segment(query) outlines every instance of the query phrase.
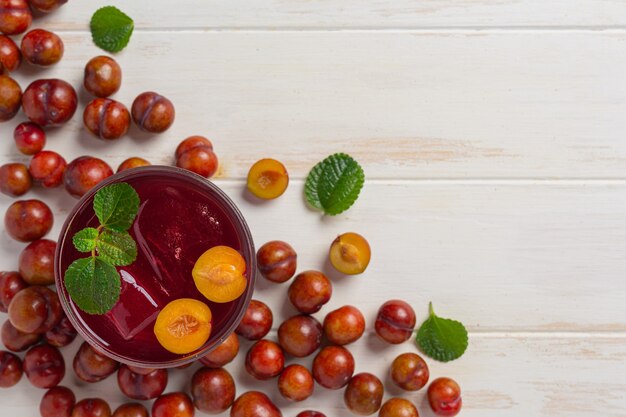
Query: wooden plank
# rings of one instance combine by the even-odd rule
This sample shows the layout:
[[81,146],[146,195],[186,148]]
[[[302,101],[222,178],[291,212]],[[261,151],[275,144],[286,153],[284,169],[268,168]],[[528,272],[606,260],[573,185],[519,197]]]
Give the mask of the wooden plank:
[[[137,93],[154,89],[171,98],[177,106],[177,121],[171,130],[160,136],[149,136],[132,129],[129,137],[108,144],[92,138],[82,127],[82,106],[67,128],[51,130],[49,148],[62,149],[68,160],[87,152],[117,161],[121,155],[139,154],[155,162],[170,163],[177,143],[190,134],[204,134],[212,139],[223,164],[223,177],[244,178],[251,163],[263,157],[279,157],[287,166],[293,178],[303,178],[317,161],[336,151],[348,151],[364,164],[369,178],[626,178],[626,145],[622,132],[626,131],[626,86],[615,82],[626,70],[626,33],[571,33],[485,33],[481,34],[336,32],[321,33],[219,32],[203,33],[137,33],[119,60],[124,69],[124,85],[115,97],[130,106]],[[86,58],[101,53],[84,33],[65,35],[66,57],[58,66],[44,70],[29,69],[17,75],[23,86],[36,77],[62,77],[80,87]],[[19,158],[11,140],[0,143],[2,159]],[[9,137],[16,121],[0,126],[0,136]],[[81,94],[83,105],[88,95]]]
[[[385,0],[345,0],[338,2],[323,0],[295,1],[271,0],[186,0],[178,8],[162,1],[131,1],[116,0],[105,3],[116,5],[133,17],[139,29],[160,28],[190,29],[221,28],[235,29],[248,28],[296,28],[374,28],[493,27],[562,27],[581,26],[590,27],[623,26],[626,22],[626,6],[622,1],[606,0],[553,0],[548,2],[540,0],[424,0],[417,2],[409,0],[400,0],[392,2]],[[86,28],[92,13],[104,4],[97,0],[79,0],[71,3],[44,21],[52,27],[65,30]]]
[[[261,204],[247,195],[242,181],[218,181],[242,210],[250,225],[257,247],[269,240],[279,239],[289,241],[299,253],[299,270],[321,269],[333,277],[335,290],[330,306],[334,308],[356,302],[371,322],[380,305],[389,299],[402,298],[414,306],[420,320],[426,317],[428,301],[432,301],[440,314],[461,320],[473,331],[626,331],[626,311],[623,307],[626,291],[623,273],[626,269],[626,217],[623,210],[626,185],[492,184],[471,184],[403,182],[368,182],[359,200],[351,210],[337,217],[322,217],[308,209],[302,199],[302,181],[293,182],[281,199]],[[328,248],[336,234],[354,230],[366,236],[373,249],[373,259],[365,274],[358,277],[340,277],[326,261]],[[51,236],[56,239],[65,215],[75,201],[62,190],[49,190],[32,196],[42,196],[54,208],[56,223]],[[256,295],[278,306],[285,304],[287,286],[277,286],[259,278]],[[0,259],[5,259],[1,269],[14,269],[16,256],[24,245],[13,241],[4,231],[0,236]],[[0,213],[5,212],[9,199],[1,199]],[[280,310],[286,315],[294,312],[288,303]]]
[[[609,417],[623,417],[626,412],[626,400],[623,394],[626,389],[626,345],[623,338],[592,338],[564,337],[545,338],[530,336],[503,335],[495,337],[471,337],[469,350],[460,360],[446,364],[440,364],[428,359],[432,379],[446,375],[458,381],[462,389],[464,417],[482,417],[486,415],[509,417],[528,415],[540,417],[586,417],[599,414]],[[268,394],[281,409],[285,417],[293,417],[303,409],[317,409],[333,417],[349,417],[353,415],[344,407],[343,390],[328,391],[316,384],[314,396],[301,403],[288,402],[281,398],[276,388],[276,380],[261,382],[252,379],[244,369],[245,352],[252,343],[243,340],[237,359],[226,367],[236,380],[238,395],[248,390],[259,390]],[[383,378],[386,390],[385,399],[400,395],[414,402],[422,417],[434,417],[425,399],[425,392],[401,393],[385,376],[392,361],[398,354],[416,349],[411,343],[395,346],[384,345],[372,334],[368,334],[349,347],[356,359],[356,372],[371,372]],[[0,410],[5,415],[25,417],[39,417],[38,402],[44,391],[30,386],[25,377],[15,388],[0,390]],[[100,397],[109,402],[113,408],[128,400],[121,395],[114,375],[96,384],[79,383],[70,366],[62,385],[73,387],[78,399]],[[170,370],[167,392],[182,390],[189,392],[189,380],[199,365],[195,365],[185,370]],[[66,363],[70,364],[78,347],[77,343],[64,350]],[[289,363],[297,362],[309,366],[312,357],[296,361],[290,358]],[[144,402],[149,408],[152,402]]]

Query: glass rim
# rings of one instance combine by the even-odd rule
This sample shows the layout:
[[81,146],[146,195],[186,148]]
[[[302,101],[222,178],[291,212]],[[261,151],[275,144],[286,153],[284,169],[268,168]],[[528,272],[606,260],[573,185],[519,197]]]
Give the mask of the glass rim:
[[[147,368],[170,368],[184,365],[192,362],[204,356],[216,348],[233,333],[242,319],[252,298],[256,279],[256,260],[254,242],[247,223],[240,210],[228,195],[214,183],[206,178],[187,170],[176,167],[161,165],[153,165],[129,169],[115,174],[102,181],[91,189],[78,200],[67,216],[61,229],[55,254],[54,268],[55,286],[64,311],[74,327],[87,343],[105,355],[119,362],[133,366]],[[63,271],[61,271],[61,253],[67,239],[67,231],[76,216],[93,197],[98,190],[110,184],[122,181],[126,178],[133,177],[138,174],[175,175],[194,181],[208,189],[217,196],[219,203],[224,205],[232,219],[242,241],[242,250],[250,254],[248,286],[242,296],[244,298],[242,306],[228,326],[224,326],[222,333],[214,342],[205,346],[192,355],[166,361],[159,361],[153,362],[134,359],[130,356],[121,355],[104,345],[85,328],[81,320],[77,318],[71,307],[68,294],[63,285]]]

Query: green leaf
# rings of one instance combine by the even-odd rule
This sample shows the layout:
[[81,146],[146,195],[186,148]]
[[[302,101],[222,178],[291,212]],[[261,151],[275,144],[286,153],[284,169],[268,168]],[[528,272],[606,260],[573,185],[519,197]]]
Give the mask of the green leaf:
[[97,251],[98,256],[92,256],[75,260],[67,269],[64,276],[64,284],[70,297],[79,308],[89,314],[103,314],[109,311],[115,304],[119,298],[121,289],[121,278],[115,267],[129,265],[134,262],[137,256],[137,244],[126,230],[131,227],[138,212],[139,206],[139,197],[135,190],[127,183],[119,183],[104,187],[95,194],[93,203],[94,211],[101,224],[98,228],[86,228],[73,235],[73,242],[78,251],[89,252]]
[[436,360],[443,362],[447,362],[458,358],[463,355],[468,346],[468,334],[463,324],[457,321],[436,316],[432,307],[432,303],[429,304],[429,317],[421,326],[417,333],[416,341],[422,351],[428,356]]
[[328,157],[316,165],[310,172],[307,177],[305,185],[305,195],[308,203],[313,207],[322,210],[327,214],[332,215],[340,214],[352,206],[357,199],[364,183],[364,174],[363,170],[356,160],[346,154],[338,153]]
[[64,284],[70,296],[74,302],[80,309],[89,314],[103,314],[109,311],[115,304],[118,301],[121,289],[121,281],[120,276],[115,267],[105,262],[98,257],[89,257],[75,260],[67,269],[64,276]]
[[118,52],[125,48],[129,41],[134,29],[134,23],[132,19],[114,6],[107,6],[99,9],[93,14],[90,24],[93,42],[99,47],[110,52]]
[[99,257],[104,261],[112,265],[121,266],[131,265],[135,260],[137,256],[137,247],[135,242],[128,232],[118,232],[105,229],[100,235],[97,241],[97,249]]
[[96,241],[99,233],[97,229],[90,227],[88,227],[81,230],[74,235],[72,239],[74,245],[77,250],[81,252],[90,252],[94,250],[96,246]]
[[103,227],[120,232],[125,231],[131,227],[139,209],[139,197],[135,190],[128,183],[119,183],[102,187],[95,195],[93,204],[95,213]]

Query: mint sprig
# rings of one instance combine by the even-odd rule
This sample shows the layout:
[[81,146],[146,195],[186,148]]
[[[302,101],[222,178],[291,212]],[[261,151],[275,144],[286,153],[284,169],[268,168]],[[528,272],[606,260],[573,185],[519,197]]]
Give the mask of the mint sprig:
[[103,314],[109,311],[119,299],[121,288],[121,277],[115,266],[124,266],[132,264],[135,260],[137,255],[137,247],[136,243],[127,231],[132,225],[139,209],[139,196],[131,186],[125,183],[119,183],[104,187],[95,194],[93,205],[94,211],[101,224],[97,228],[89,227],[82,229],[73,236],[72,240],[76,249],[81,252],[90,252],[91,256],[75,260],[67,269],[64,276],[64,283],[70,297],[79,308],[89,314]]
[[344,153],[337,153],[328,157],[313,167],[307,177],[305,184],[305,196],[308,203],[313,207],[323,211],[330,215],[337,215],[349,209],[357,199],[363,186],[365,177],[363,170],[356,160]]
[[119,52],[127,46],[134,29],[134,22],[129,16],[113,6],[107,6],[99,9],[93,14],[90,24],[93,42],[99,47],[109,52]]
[[460,357],[466,350],[468,346],[468,333],[462,323],[454,320],[439,317],[435,314],[431,302],[429,305],[429,318],[422,324],[417,333],[416,341],[421,350],[428,356],[436,360],[443,362],[451,361]]

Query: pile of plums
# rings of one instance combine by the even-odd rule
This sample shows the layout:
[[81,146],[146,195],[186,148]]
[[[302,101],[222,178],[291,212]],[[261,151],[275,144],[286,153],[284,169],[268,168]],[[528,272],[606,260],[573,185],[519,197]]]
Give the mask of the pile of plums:
[[[73,360],[73,370],[78,378],[89,383],[98,382],[117,372],[117,379],[120,390],[129,400],[155,400],[151,415],[164,417],[176,409],[179,416],[193,416],[194,408],[213,415],[229,409],[232,417],[281,416],[281,412],[265,394],[256,391],[244,393],[237,398],[234,378],[223,367],[235,359],[240,350],[239,336],[254,342],[245,355],[245,369],[253,377],[261,381],[277,378],[277,387],[282,397],[294,401],[303,401],[312,396],[315,384],[330,390],[344,389],[344,400],[348,409],[359,415],[377,414],[383,417],[418,416],[417,407],[405,398],[392,398],[383,403],[384,385],[378,377],[369,373],[354,374],[356,361],[346,346],[360,339],[366,330],[366,319],[357,307],[347,305],[327,313],[322,323],[310,315],[321,310],[332,296],[332,283],[322,272],[304,271],[295,276],[288,289],[288,298],[299,313],[278,325],[277,341],[267,339],[275,318],[270,308],[260,300],[252,300],[236,330],[220,346],[199,360],[203,367],[196,371],[191,380],[191,396],[182,392],[164,394],[168,379],[168,371],[161,369],[145,369],[122,365],[101,354],[84,341]],[[33,386],[49,389],[41,403],[42,417],[57,416],[47,408],[66,407],[70,416],[92,416],[93,410],[98,410],[99,415],[112,415],[107,403],[100,399],[87,399],[77,403],[71,390],[58,386],[64,375],[63,359],[56,348],[69,344],[77,335],[62,313],[55,293],[43,286],[31,286],[16,273],[6,273],[1,277],[2,307],[9,312],[9,320],[3,325],[2,338],[7,349],[18,351],[29,349],[23,363],[13,353],[3,352],[0,386],[10,386],[19,381],[23,369]],[[396,344],[405,343],[414,332],[416,317],[412,307],[400,300],[391,300],[381,305],[374,323],[375,332],[385,343]],[[257,254],[260,274],[272,281],[280,283],[288,281],[296,274],[297,254],[286,242],[274,241],[261,246]],[[396,357],[389,369],[391,381],[400,388],[410,392],[419,390],[427,385],[430,375],[426,362],[415,352],[407,352]],[[437,378],[428,387],[429,402],[435,414],[454,417],[460,410],[462,401],[458,384],[449,378]],[[114,416],[147,416],[147,410],[140,404],[128,403],[115,410]],[[315,354],[311,370],[299,364],[285,365],[285,355],[301,358]],[[304,411],[298,417],[324,416],[318,411]]]
[[[239,336],[254,342],[245,354],[245,369],[254,378],[264,381],[276,378],[278,390],[283,397],[292,401],[304,401],[313,394],[315,384],[330,390],[344,389],[344,400],[347,408],[357,415],[370,415],[377,412],[380,417],[419,416],[416,406],[406,398],[392,398],[383,403],[384,387],[381,379],[370,373],[355,373],[355,359],[346,346],[362,338],[366,328],[366,319],[358,308],[348,305],[328,312],[322,323],[310,314],[318,312],[331,299],[332,282],[320,271],[305,271],[296,275],[289,286],[286,296],[299,313],[279,324],[276,340],[267,339],[275,319],[271,309],[262,301],[253,299],[236,330],[222,344],[199,360],[202,366],[191,379],[191,396],[184,392],[164,393],[168,382],[168,370],[138,368],[121,364],[102,354],[84,341],[71,363],[76,377],[87,383],[96,383],[116,373],[119,389],[128,399],[138,401],[153,400],[152,416],[167,417],[176,409],[177,416],[193,416],[196,409],[213,415],[229,410],[232,417],[282,416],[280,411],[265,394],[255,391],[244,393],[237,398],[234,378],[224,367],[236,358],[240,349]],[[20,272],[7,272],[0,274],[0,311],[8,312],[8,319],[2,326],[1,339],[7,351],[0,351],[0,388],[16,385],[24,373],[33,386],[48,390],[43,397],[40,407],[42,417],[148,416],[148,411],[142,404],[130,402],[121,406],[113,414],[105,401],[96,397],[77,402],[71,389],[59,385],[65,376],[65,363],[58,349],[71,343],[78,335],[62,310],[56,293],[45,286],[53,282],[53,276],[42,277],[31,272],[46,269],[41,265],[29,265],[29,255],[20,255]],[[412,308],[403,300],[391,300],[380,306],[373,328],[381,340],[391,344],[405,343],[414,332],[416,317]],[[297,258],[295,251],[286,242],[274,241],[261,246],[257,254],[261,274],[273,282],[287,282],[295,275]],[[426,386],[430,377],[427,363],[415,352],[407,352],[396,357],[389,368],[390,380],[402,390],[413,392]],[[462,403],[458,383],[448,378],[437,378],[428,386],[428,400],[433,411],[440,416],[455,416],[460,410]],[[44,221],[29,230],[18,228],[11,233],[34,240],[27,249],[36,242],[47,242],[40,237],[50,228]],[[315,354],[310,370],[299,364],[285,365],[285,357],[303,358]],[[297,417],[323,417],[322,412],[304,411]],[[15,353],[27,351],[22,361]],[[45,208],[35,207],[45,213]]]
[[[112,411],[104,400],[97,398],[77,399],[71,389],[60,385],[65,375],[65,363],[59,349],[73,342],[78,334],[62,310],[57,294],[47,287],[54,284],[55,242],[44,238],[53,226],[53,212],[43,201],[33,199],[14,201],[4,215],[5,228],[10,237],[27,244],[18,257],[18,271],[0,273],[0,311],[9,314],[1,329],[1,340],[6,350],[0,352],[0,388],[6,388],[16,385],[24,375],[33,386],[47,390],[40,403],[41,417],[148,417],[148,410],[137,401],[154,400],[150,414],[155,417],[193,416],[196,409],[211,415],[230,410],[231,417],[278,417],[282,413],[265,394],[253,390],[236,397],[235,380],[224,367],[239,353],[239,336],[254,342],[245,355],[245,370],[257,380],[275,379],[281,396],[292,401],[304,401],[313,394],[315,384],[330,390],[344,389],[345,405],[356,415],[370,415],[378,412],[379,417],[418,417],[417,408],[406,398],[392,398],[383,403],[384,385],[378,377],[369,373],[354,374],[356,361],[346,346],[360,339],[366,330],[366,319],[356,306],[347,305],[327,313],[322,323],[311,315],[320,311],[332,296],[332,283],[321,271],[305,271],[296,275],[297,254],[289,244],[279,241],[268,242],[259,249],[257,258],[260,275],[278,284],[292,280],[286,296],[299,313],[279,324],[276,341],[267,338],[274,321],[271,309],[260,300],[252,300],[238,328],[217,348],[198,361],[203,365],[192,377],[190,395],[184,392],[165,393],[169,370],[137,368],[118,363],[83,342],[71,365],[76,377],[87,383],[95,383],[115,374],[121,392],[131,401]],[[80,197],[114,172],[104,160],[90,156],[79,157],[69,163],[56,152],[46,149],[46,128],[65,124],[77,110],[77,93],[73,86],[61,79],[38,79],[24,89],[9,75],[22,65],[49,66],[57,64],[63,58],[64,44],[58,35],[42,29],[34,29],[24,34],[19,47],[10,37],[28,31],[34,13],[50,13],[68,0],[0,0],[0,121],[9,121],[22,109],[29,121],[19,124],[14,131],[15,146],[22,154],[32,156],[29,165],[11,162],[0,167],[0,192],[13,197],[23,196],[35,184],[48,188],[63,186],[72,196]],[[102,140],[116,140],[127,134],[132,122],[145,132],[158,133],[166,131],[174,122],[175,112],[172,101],[154,92],[143,92],[133,101],[130,112],[125,105],[111,98],[121,87],[122,69],[112,57],[98,56],[86,63],[82,88],[94,97],[84,108],[83,122],[87,131]],[[396,344],[405,343],[414,332],[416,318],[413,309],[403,300],[391,300],[381,305],[374,323],[375,332],[385,343]],[[175,150],[175,165],[209,178],[218,171],[218,160],[210,140],[201,136],[189,136]],[[330,260],[334,267],[346,274],[362,273],[369,262],[369,247],[362,237],[353,233],[337,238],[331,247]],[[429,368],[417,353],[409,352],[397,356],[390,366],[390,377],[395,385],[408,392],[421,390],[429,382]],[[260,173],[248,177],[248,187],[260,198],[275,198],[283,193],[289,178],[282,164],[267,159],[256,164]],[[437,378],[428,386],[428,400],[433,411],[439,416],[454,416],[460,411],[462,402],[458,383],[448,378]],[[285,355],[302,358],[315,354],[311,370],[299,364],[285,365]],[[132,157],[120,164],[117,171],[150,165],[144,158]],[[276,186],[267,187],[265,173],[268,169],[274,173]],[[303,411],[296,417],[326,417],[318,411]]]
[[[58,79],[38,79],[29,84],[24,91],[10,75],[23,65],[45,67],[57,64],[63,58],[64,44],[58,35],[42,29],[31,30],[23,36],[19,47],[10,36],[22,34],[28,30],[33,18],[31,8],[39,12],[51,12],[67,1],[61,0],[0,0],[0,122],[10,121],[22,109],[29,121],[19,124],[14,131],[14,138],[17,149],[22,153],[32,157],[29,164],[9,163],[0,167],[0,191],[11,196],[22,196],[35,184],[48,188],[53,188],[64,184],[68,192],[75,197],[80,197],[105,178],[113,174],[111,167],[101,159],[90,156],[82,156],[69,163],[54,150],[43,150],[46,145],[46,128],[63,125],[71,119],[77,110],[78,101],[76,89],[68,82]],[[130,113],[125,105],[109,97],[120,89],[122,80],[122,69],[114,59],[106,56],[97,56],[87,63],[84,70],[83,88],[95,98],[86,105],[83,115],[84,127],[93,135],[104,140],[117,140],[128,132],[132,120],[142,131],[161,134],[174,123],[175,110],[171,100],[154,92],[143,92],[133,101]],[[133,158],[123,162],[117,171],[150,164],[141,158]]]

